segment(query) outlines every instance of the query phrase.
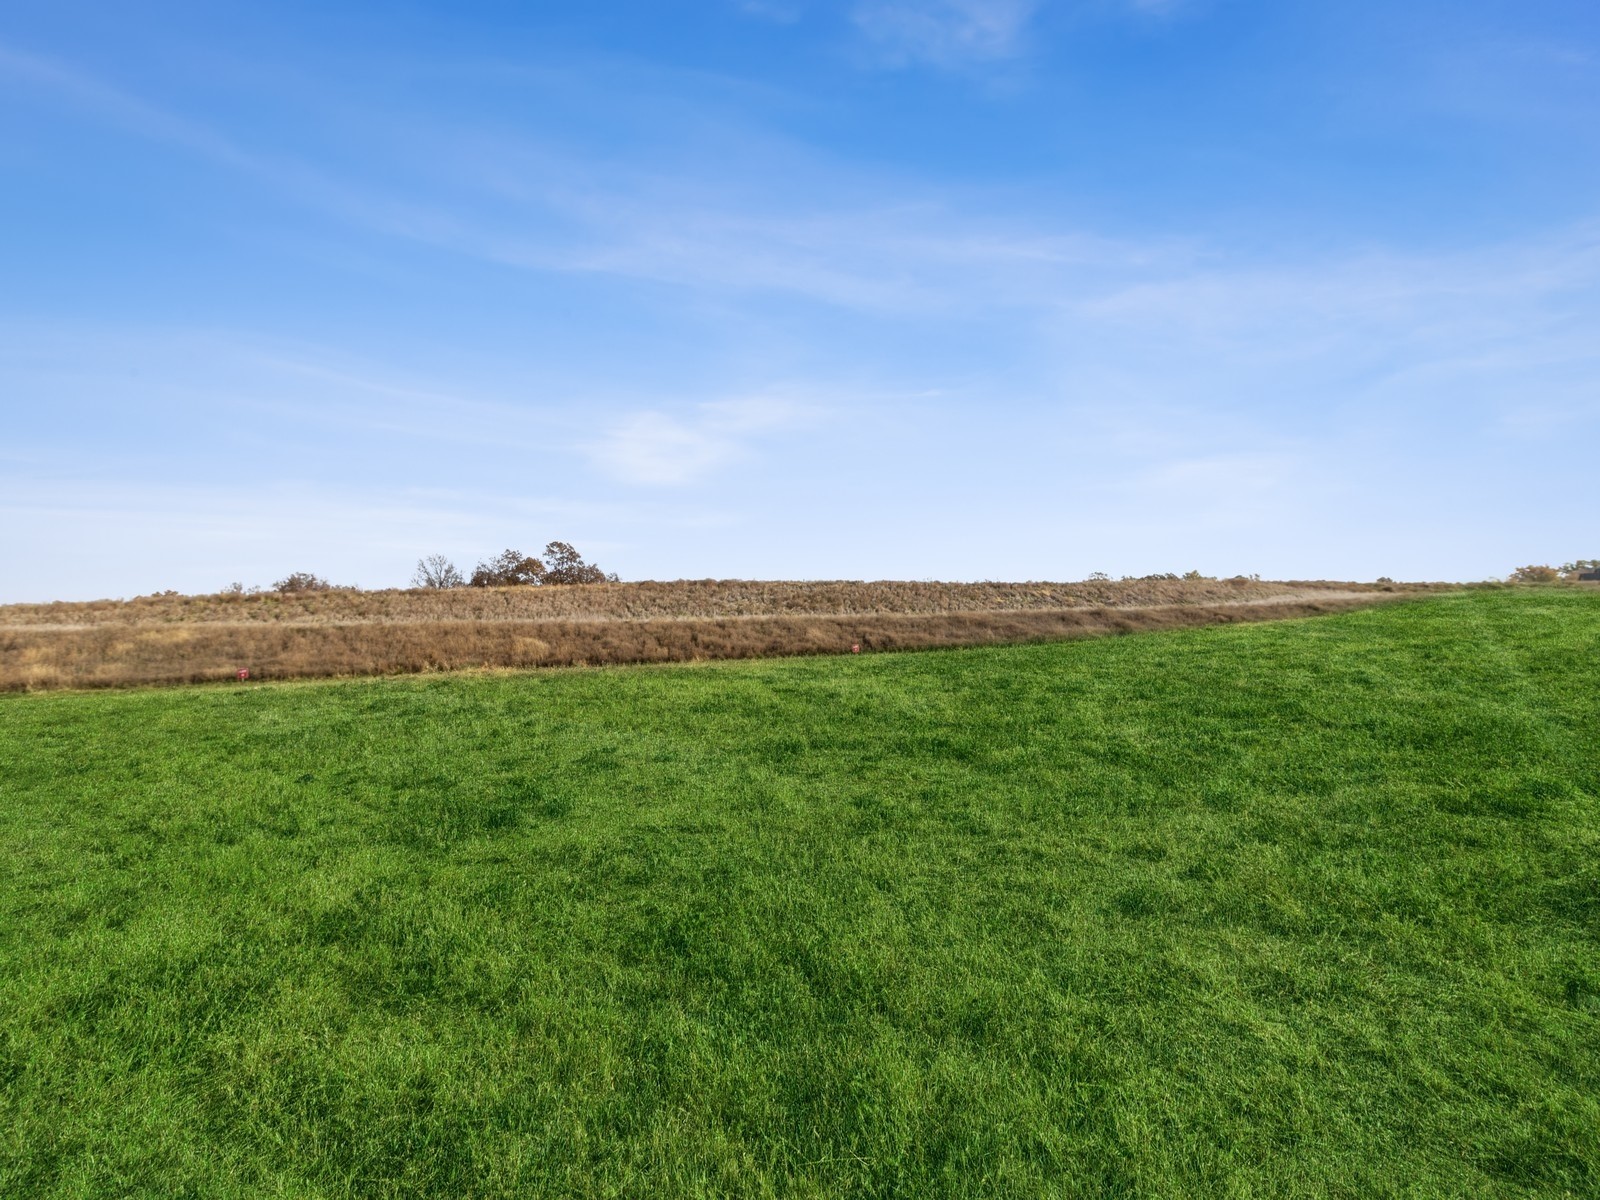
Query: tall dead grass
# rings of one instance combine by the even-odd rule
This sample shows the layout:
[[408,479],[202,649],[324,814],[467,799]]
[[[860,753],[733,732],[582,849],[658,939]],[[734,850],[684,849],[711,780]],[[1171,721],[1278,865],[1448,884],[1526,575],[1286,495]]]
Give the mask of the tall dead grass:
[[655,619],[795,615],[947,614],[1170,605],[1201,605],[1278,600],[1314,593],[1365,594],[1397,591],[1398,586],[1314,581],[1273,582],[1240,578],[1228,580],[1147,579],[1112,581],[998,583],[694,580],[561,586],[197,595],[157,595],[131,599],[0,606],[0,628],[47,625],[234,623],[267,624],[329,624],[356,622]]
[[955,613],[886,612],[654,618],[365,620],[36,623],[0,626],[0,691],[186,683],[232,679],[242,667],[255,679],[427,672],[470,668],[563,666],[844,653],[855,643],[864,651],[1036,641],[1312,615],[1380,602],[1391,597],[1379,592],[1321,590],[1313,594],[1227,603],[1184,602],[1142,607],[1100,605]]

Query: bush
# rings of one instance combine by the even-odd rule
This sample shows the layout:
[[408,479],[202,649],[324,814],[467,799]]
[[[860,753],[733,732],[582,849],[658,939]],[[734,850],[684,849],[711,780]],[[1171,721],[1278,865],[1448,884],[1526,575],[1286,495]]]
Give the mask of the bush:
[[1520,583],[1546,583],[1558,581],[1561,577],[1561,572],[1555,568],[1548,565],[1529,565],[1516,568],[1509,577],[1511,582]]
[[470,580],[470,585],[477,587],[496,587],[537,585],[543,581],[546,574],[545,565],[537,558],[512,549],[507,549],[494,558],[478,563]]
[[273,590],[284,594],[288,594],[337,590],[335,585],[311,572],[294,572],[285,578],[274,583]]
[[543,582],[549,584],[587,584],[605,582],[614,582],[618,579],[614,574],[608,576],[598,565],[586,562],[571,544],[552,540],[544,550],[546,567]]
[[442,554],[433,554],[418,560],[417,568],[412,579],[413,587],[433,589],[443,589],[466,586],[466,581],[453,563]]
[[575,548],[568,543],[553,540],[544,549],[544,560],[509,549],[495,558],[479,563],[470,581],[472,586],[489,587],[556,584],[587,584],[618,581],[616,574],[608,574],[595,564],[586,562]]

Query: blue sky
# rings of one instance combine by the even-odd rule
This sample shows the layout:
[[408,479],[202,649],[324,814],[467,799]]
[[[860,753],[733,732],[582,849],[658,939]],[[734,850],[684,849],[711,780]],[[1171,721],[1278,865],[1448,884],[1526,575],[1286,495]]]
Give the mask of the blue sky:
[[476,558],[563,537],[625,577],[1061,578],[1188,569],[1285,577],[1486,578],[1523,563],[1600,555],[1600,9],[1588,2],[1175,0],[708,0],[701,3],[55,3],[0,5],[0,600],[74,598],[263,583],[300,568],[366,586],[402,585],[422,553]]

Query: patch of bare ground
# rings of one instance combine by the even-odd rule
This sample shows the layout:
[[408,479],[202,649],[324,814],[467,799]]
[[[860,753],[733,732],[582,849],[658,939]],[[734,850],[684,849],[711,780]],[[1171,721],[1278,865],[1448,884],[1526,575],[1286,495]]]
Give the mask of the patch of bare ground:
[[687,661],[868,651],[1023,642],[1312,615],[1377,603],[1423,590],[1423,586],[1161,579],[1011,584],[693,581],[564,587],[139,598],[135,600],[0,607],[0,691],[186,683],[232,679],[242,667],[256,680],[450,670]]

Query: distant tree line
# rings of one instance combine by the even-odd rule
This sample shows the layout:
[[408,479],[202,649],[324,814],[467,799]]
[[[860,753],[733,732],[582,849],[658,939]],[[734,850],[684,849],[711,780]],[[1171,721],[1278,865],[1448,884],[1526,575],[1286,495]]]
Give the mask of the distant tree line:
[[[1120,576],[1119,582],[1150,582],[1183,580],[1192,582],[1203,581],[1217,582],[1217,576],[1206,575],[1198,570],[1189,570],[1180,575],[1172,572],[1161,572],[1137,576],[1126,574]],[[1108,573],[1101,571],[1093,571],[1087,577],[1088,582],[1109,582],[1113,579]],[[1254,574],[1248,576],[1238,575],[1229,578],[1229,582],[1250,581],[1259,581],[1261,576]]]
[[[451,560],[443,554],[430,554],[419,560],[411,582],[414,587],[432,589],[583,584],[618,582],[618,576],[586,560],[569,542],[553,541],[546,545],[541,558],[510,549],[478,563],[470,577],[464,576]],[[338,585],[312,572],[296,571],[274,582],[268,590],[283,595],[360,589],[354,585]],[[260,594],[265,589],[236,582],[221,590],[224,595]]]
[[282,594],[288,594],[348,590],[359,590],[358,585],[337,585],[313,573],[304,571],[291,573],[284,578],[274,582],[268,590],[256,585],[248,587],[241,582],[232,582],[220,591],[224,595],[259,595],[265,590]]
[[478,563],[470,577],[464,577],[455,564],[442,554],[429,555],[419,560],[412,582],[415,587],[441,589],[467,586],[487,587],[569,585],[617,582],[619,577],[588,561],[569,543],[554,540],[546,545],[542,558],[511,549]]
[[1578,559],[1564,564],[1558,568],[1550,565],[1529,565],[1516,568],[1509,577],[1509,582],[1524,583],[1546,583],[1567,580],[1578,580],[1582,575],[1600,572],[1600,559]]

